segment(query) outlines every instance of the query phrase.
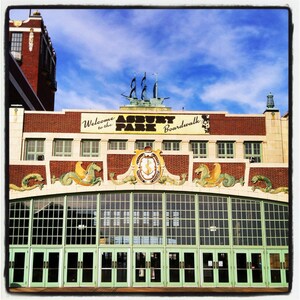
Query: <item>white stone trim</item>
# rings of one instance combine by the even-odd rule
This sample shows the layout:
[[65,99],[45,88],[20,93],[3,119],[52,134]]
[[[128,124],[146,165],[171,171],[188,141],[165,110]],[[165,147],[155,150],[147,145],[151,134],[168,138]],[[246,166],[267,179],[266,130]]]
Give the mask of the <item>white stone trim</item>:
[[12,32],[30,32],[31,29],[34,29],[34,32],[42,32],[42,29],[41,28],[33,27],[9,27],[9,31]]

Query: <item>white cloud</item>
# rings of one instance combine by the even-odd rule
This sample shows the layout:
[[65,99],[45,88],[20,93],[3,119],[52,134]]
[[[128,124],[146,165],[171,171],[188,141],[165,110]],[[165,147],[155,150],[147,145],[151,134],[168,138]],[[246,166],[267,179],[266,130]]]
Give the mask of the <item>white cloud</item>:
[[55,103],[55,110],[70,109],[79,109],[100,110],[119,109],[120,103],[117,101],[112,101],[113,98],[109,95],[97,95],[79,94],[75,89],[69,90],[65,90],[61,89],[57,91]]
[[280,90],[277,83],[285,81],[284,75],[282,71],[283,69],[281,64],[270,65],[265,64],[255,66],[247,73],[240,74],[236,77],[231,78],[227,78],[223,80],[207,86],[204,88],[204,92],[200,96],[201,100],[206,103],[214,104],[223,106],[225,101],[229,101],[232,103],[236,103],[245,107],[245,112],[250,110],[252,111],[263,111],[266,105],[266,95],[270,92],[276,94]]

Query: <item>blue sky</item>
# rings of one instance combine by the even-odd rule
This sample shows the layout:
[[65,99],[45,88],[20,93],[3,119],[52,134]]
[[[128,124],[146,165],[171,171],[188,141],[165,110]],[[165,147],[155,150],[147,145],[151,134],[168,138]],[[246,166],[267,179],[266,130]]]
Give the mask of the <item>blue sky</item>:
[[[131,79],[137,74],[137,96],[141,93],[140,83],[144,73],[147,72],[147,96],[152,95],[152,89],[155,79],[154,73],[158,73],[159,97],[169,97],[164,104],[176,110],[189,110],[212,111],[219,110],[231,113],[263,113],[266,106],[266,96],[272,91],[276,106],[283,115],[288,109],[288,11],[284,9],[194,9],[119,9],[39,9],[41,13],[57,54],[57,75],[58,89],[56,96],[55,109],[118,109],[129,101],[120,94],[129,95]],[[10,10],[10,19],[27,19],[29,10]]]

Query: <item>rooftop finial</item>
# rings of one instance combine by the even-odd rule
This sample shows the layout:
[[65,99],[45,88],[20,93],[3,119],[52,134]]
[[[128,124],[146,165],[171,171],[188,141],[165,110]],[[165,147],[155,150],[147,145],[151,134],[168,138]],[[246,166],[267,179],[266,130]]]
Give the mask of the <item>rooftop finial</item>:
[[272,112],[272,114],[275,112],[279,112],[278,108],[275,107],[274,98],[273,94],[270,92],[267,96],[267,103],[266,107],[265,112]]
[[35,11],[34,11],[32,15],[35,16],[40,16],[41,15],[39,11],[37,10]]
[[269,109],[273,109],[275,106],[274,101],[273,97],[274,98],[273,94],[270,92],[268,96],[267,94],[267,108]]

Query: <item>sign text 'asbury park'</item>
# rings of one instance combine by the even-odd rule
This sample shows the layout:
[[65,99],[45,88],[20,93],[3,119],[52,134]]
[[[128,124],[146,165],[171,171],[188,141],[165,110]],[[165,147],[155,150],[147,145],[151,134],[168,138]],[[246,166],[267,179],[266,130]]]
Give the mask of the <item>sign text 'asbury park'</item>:
[[156,114],[117,114],[113,113],[109,114],[93,113],[81,113],[81,133],[126,133],[149,134],[209,134],[209,115],[190,114],[186,115]]

